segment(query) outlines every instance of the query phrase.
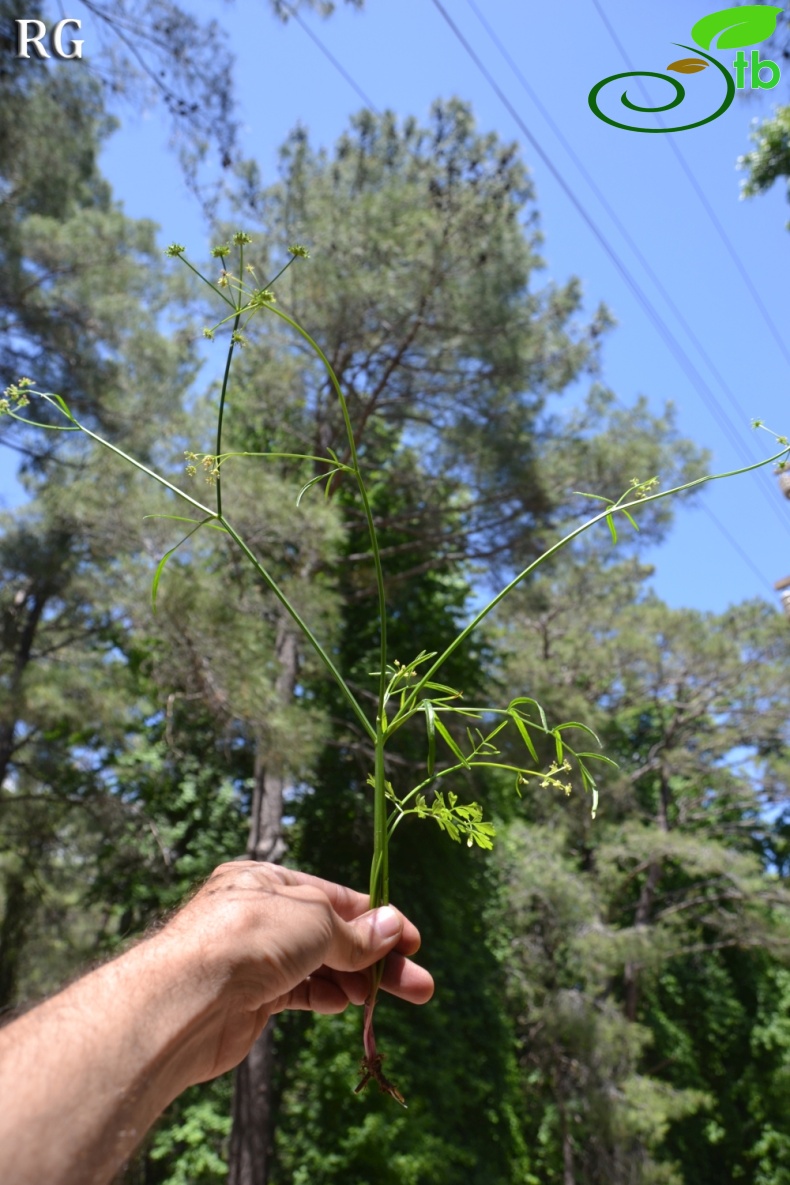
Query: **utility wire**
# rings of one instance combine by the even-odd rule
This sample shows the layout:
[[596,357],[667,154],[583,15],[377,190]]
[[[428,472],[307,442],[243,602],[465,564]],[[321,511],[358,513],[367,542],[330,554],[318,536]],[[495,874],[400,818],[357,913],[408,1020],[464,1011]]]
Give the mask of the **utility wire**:
[[[721,390],[740,417],[747,421],[746,413],[712,359],[678,308],[674,300],[600,188],[538,95],[528,81],[474,0],[467,0],[468,5],[532,102],[537,108],[599,201],[661,295],[689,339],[715,378]],[[744,460],[751,461],[759,458],[756,449],[747,443],[719,406],[714,394],[700,376],[705,392],[699,391],[710,411]],[[790,532],[790,521],[781,512],[760,474],[755,474],[760,490],[783,529]],[[730,429],[724,427],[723,420]]]
[[[737,450],[743,455],[743,442],[737,435],[733,440],[734,428],[726,415],[708,389],[706,384],[649,299],[635,280],[548,155],[528,127],[523,119],[447,12],[440,0],[432,0],[432,2],[478,69],[502,102],[522,132],[551,173],[606,253],[678,362]],[[718,523],[725,537],[731,538],[722,523]],[[761,575],[761,579],[773,591],[769,582]],[[756,573],[758,569],[750,562],[751,569]],[[782,524],[785,528],[788,524],[782,519]],[[711,517],[716,518],[710,510]]]
[[[674,138],[669,137],[667,142],[686,176],[703,208],[725,247],[786,362],[790,365],[790,351],[769,312],[761,296],[726,231],[709,202]],[[633,71],[634,67],[626,50],[618,36],[599,0],[591,0],[601,20],[629,70]],[[643,95],[649,103],[650,99],[643,83],[639,80],[638,85]],[[658,122],[663,127],[664,122],[659,114],[655,114]]]
[[[571,190],[511,104],[455,25],[438,0],[431,0],[434,4],[541,158],[547,166],[613,262],[631,290],[656,327],[676,358],[683,357],[695,375],[695,370],[666,326],[597,227],[589,217]],[[284,4],[285,8],[344,79],[372,110],[379,114],[379,110],[349,73],[324,45],[320,39],[288,4]],[[773,593],[773,586],[761,572],[713,511],[703,503],[702,508],[721,533],[760,582]],[[736,438],[739,442],[735,447],[742,448],[743,442]]]
[[379,110],[362,88],[342,65],[321,40],[305,22],[297,11],[289,4],[283,0],[282,6],[291,18],[295,20],[320,51],[340,74],[367,106],[377,114],[381,114]]
[[440,0],[431,0],[434,5],[505,107],[597,240],[695,388],[706,403],[716,409],[713,413],[735,449],[742,452],[744,443],[735,428],[712,397],[704,381],[650,300],[636,281],[547,153],[530,130],[524,120],[449,15]]
[[752,572],[770,592],[772,597],[776,594],[773,585],[746,553],[740,544],[721,521],[712,509],[706,503],[700,502],[701,507],[704,512],[734,549]]

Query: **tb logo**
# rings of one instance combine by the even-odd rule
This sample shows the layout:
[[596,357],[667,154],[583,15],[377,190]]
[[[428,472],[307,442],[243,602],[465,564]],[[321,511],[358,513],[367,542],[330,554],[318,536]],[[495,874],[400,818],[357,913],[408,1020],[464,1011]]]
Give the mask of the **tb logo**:
[[[729,108],[737,91],[747,88],[747,71],[750,89],[770,90],[776,86],[780,77],[780,68],[774,61],[760,58],[759,50],[753,49],[748,58],[741,47],[756,45],[773,35],[782,7],[768,5],[746,4],[717,11],[702,18],[692,26],[691,35],[696,45],[675,44],[700,56],[680,58],[664,68],[677,74],[697,74],[711,67],[724,85],[725,93],[720,105],[713,113],[678,126],[642,126],[623,122],[605,113],[599,104],[599,94],[609,84],[640,77],[661,80],[672,88],[674,95],[667,103],[651,107],[634,102],[625,89],[619,96],[620,105],[629,111],[643,114],[660,113],[672,110],[680,105],[686,97],[686,90],[679,81],[667,74],[647,70],[619,73],[597,82],[588,95],[588,105],[595,116],[612,126],[629,131],[651,134],[681,131],[699,127],[719,117]],[[714,48],[721,51],[737,49],[735,60],[731,62],[734,78],[727,66],[709,53],[701,52]]]

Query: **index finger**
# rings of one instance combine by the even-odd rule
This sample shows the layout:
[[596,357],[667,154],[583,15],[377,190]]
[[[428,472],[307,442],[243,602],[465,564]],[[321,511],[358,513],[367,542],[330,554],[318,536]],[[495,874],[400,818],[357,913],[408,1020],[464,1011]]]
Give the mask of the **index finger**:
[[[274,865],[270,869],[284,885],[291,887],[305,886],[319,889],[324,893],[339,916],[345,921],[352,921],[370,910],[369,897],[346,886],[296,870]],[[403,934],[394,949],[403,954],[410,955],[416,953],[421,943],[420,935],[416,926],[398,910],[404,918]]]

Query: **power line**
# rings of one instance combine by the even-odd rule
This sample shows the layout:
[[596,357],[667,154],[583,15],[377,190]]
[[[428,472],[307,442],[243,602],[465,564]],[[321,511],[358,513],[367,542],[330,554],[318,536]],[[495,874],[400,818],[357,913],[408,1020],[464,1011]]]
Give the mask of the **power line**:
[[[569,187],[519,115],[448,15],[439,0],[432,1],[495,92],[583,218],[610,258],[678,361],[684,358],[693,375],[697,372],[660,317],[597,227],[578,201]],[[349,73],[330,52],[321,41],[290,6],[285,4],[285,8],[345,80],[372,110],[379,114],[379,110]],[[760,571],[712,510],[702,503],[704,511],[758,579],[773,593],[772,585]],[[743,448],[742,442],[738,437],[736,447]],[[705,387],[700,375],[697,380]]]
[[290,5],[282,0],[282,7],[299,25],[305,33],[362,100],[365,105],[380,115],[380,111],[366,93],[319,38],[303,20],[297,10],[293,9]]
[[[658,331],[671,352],[701,396],[706,402],[712,398],[704,381],[655,308],[560,172],[494,78],[450,17],[440,0],[431,0],[434,5],[505,107],[597,240],[646,314]],[[730,440],[735,449],[743,449],[743,444],[735,429],[714,399],[715,417],[721,415],[722,430],[730,434]]]
[[[497,95],[529,142],[542,160],[604,250],[678,362],[737,450],[742,453],[743,443],[739,437],[732,438],[733,428],[726,414],[709,391],[706,384],[653,305],[586,210],[523,119],[447,12],[440,0],[431,1],[483,76]],[[720,525],[725,536],[729,538],[729,533]],[[783,527],[789,525],[782,520]]]
[[[695,348],[714,376],[720,388],[738,414],[746,421],[747,415],[694,331],[680,312],[674,300],[600,188],[508,51],[474,0],[466,0],[469,6],[533,103],[537,108],[601,204],[659,292]],[[748,445],[731,422],[702,378],[698,376],[705,392],[698,390],[709,410],[743,459],[749,461],[757,459],[755,450]],[[790,532],[790,524],[771,496],[760,474],[755,474],[760,490],[783,529]]]
[[[708,200],[675,140],[669,136],[667,143],[692,187],[708,218],[717,232],[749,292],[767,327],[779,348],[786,362],[790,365],[790,352],[757,289],[726,231]],[[593,5],[625,63],[630,70],[634,70],[630,57],[598,0],[592,0]],[[649,96],[643,83],[639,80],[638,85],[644,97],[650,102]],[[656,119],[660,125],[665,126],[660,114],[656,113]]]
[[716,526],[725,538],[737,552],[743,561],[770,592],[773,599],[775,591],[773,583],[766,577],[746,553],[739,543],[724,525],[712,509],[704,503],[700,503],[702,509]]

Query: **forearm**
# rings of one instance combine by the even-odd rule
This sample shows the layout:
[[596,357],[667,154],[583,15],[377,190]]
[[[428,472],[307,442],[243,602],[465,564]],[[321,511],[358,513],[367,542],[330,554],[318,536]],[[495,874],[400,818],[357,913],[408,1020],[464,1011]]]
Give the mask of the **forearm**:
[[190,1081],[195,1045],[220,1022],[215,988],[203,972],[198,952],[163,932],[82,979],[0,1032],[0,1179],[7,1185],[100,1185],[110,1179],[160,1113]]
[[417,1004],[431,998],[432,977],[407,958],[419,948],[418,930],[391,906],[370,914],[366,895],[289,869],[249,862],[221,865],[164,930],[0,1031],[0,1182],[4,1185],[106,1185],[161,1111],[188,1085],[213,1078],[237,1065],[250,1049],[270,1015],[287,1007],[333,1013],[364,1001],[370,988],[367,969],[388,956],[381,987]]

